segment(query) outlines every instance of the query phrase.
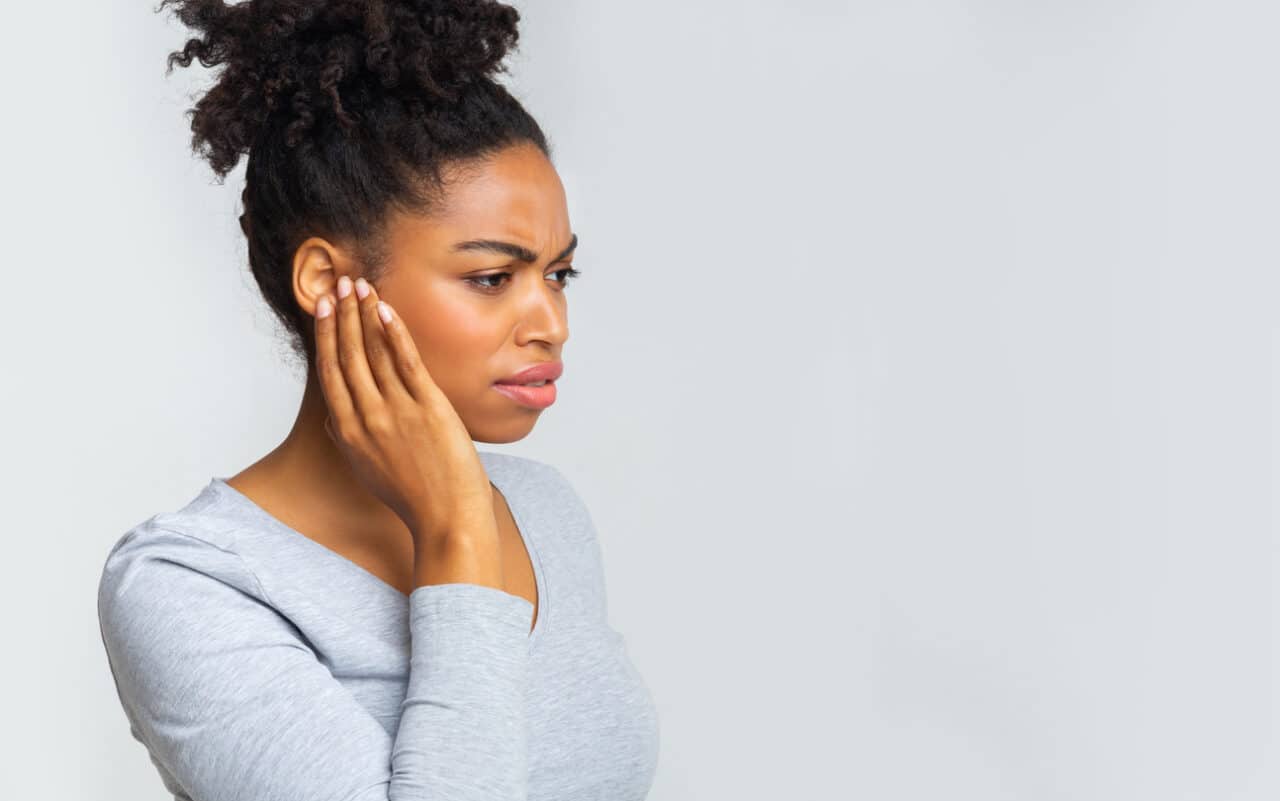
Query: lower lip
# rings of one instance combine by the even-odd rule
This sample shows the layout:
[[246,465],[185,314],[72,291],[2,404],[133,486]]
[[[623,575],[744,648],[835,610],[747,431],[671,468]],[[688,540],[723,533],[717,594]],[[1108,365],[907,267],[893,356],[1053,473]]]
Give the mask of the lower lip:
[[553,381],[549,381],[542,386],[527,386],[516,384],[493,384],[494,388],[502,394],[526,407],[536,409],[545,409],[554,403],[556,398],[556,389]]

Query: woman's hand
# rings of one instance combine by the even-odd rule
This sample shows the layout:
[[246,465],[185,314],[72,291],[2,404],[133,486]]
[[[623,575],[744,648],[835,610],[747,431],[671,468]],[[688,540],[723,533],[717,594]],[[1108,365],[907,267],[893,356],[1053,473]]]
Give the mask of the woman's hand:
[[470,542],[476,537],[498,539],[490,482],[468,432],[446,396],[430,376],[404,323],[362,278],[367,294],[362,298],[352,289],[349,277],[339,278],[339,295],[345,287],[347,295],[336,300],[336,312],[323,314],[324,304],[335,304],[328,294],[318,302],[315,321],[316,367],[329,412],[326,428],[359,481],[406,522],[417,546]]

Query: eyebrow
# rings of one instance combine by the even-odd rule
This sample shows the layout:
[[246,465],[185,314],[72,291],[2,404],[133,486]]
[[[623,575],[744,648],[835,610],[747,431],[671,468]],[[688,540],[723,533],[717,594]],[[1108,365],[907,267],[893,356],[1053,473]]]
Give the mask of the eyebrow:
[[[450,250],[454,252],[474,251],[495,252],[510,256],[519,260],[532,263],[537,261],[539,254],[525,247],[512,243],[498,240],[484,239],[475,239],[455,243]],[[576,249],[578,242],[578,235],[574,233],[568,246],[552,261],[557,262],[569,256]]]

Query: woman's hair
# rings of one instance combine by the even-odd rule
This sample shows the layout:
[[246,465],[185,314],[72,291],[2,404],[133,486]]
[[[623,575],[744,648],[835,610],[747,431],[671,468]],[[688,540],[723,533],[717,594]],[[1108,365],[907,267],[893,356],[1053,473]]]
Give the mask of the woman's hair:
[[308,236],[321,236],[350,247],[367,280],[377,280],[387,264],[386,220],[391,210],[428,214],[444,201],[444,165],[482,159],[509,145],[531,142],[550,158],[549,144],[536,121],[493,76],[507,71],[501,62],[518,41],[516,8],[487,0],[253,0],[232,4],[214,0],[162,0],[156,11],[172,5],[179,20],[201,34],[168,56],[168,75],[176,62],[187,68],[195,58],[204,66],[226,65],[215,84],[190,109],[193,151],[208,159],[220,183],[244,153],[248,153],[240,223],[248,242],[248,259],[259,288],[288,335],[292,351],[312,366],[314,350],[313,321],[294,301],[291,258]]

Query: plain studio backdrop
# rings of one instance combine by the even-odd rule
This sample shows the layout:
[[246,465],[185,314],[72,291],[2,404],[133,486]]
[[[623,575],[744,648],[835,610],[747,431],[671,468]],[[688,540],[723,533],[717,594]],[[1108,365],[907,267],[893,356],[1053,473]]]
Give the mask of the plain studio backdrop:
[[[1217,2],[742,2],[522,2],[521,40],[508,83],[549,132],[580,244],[559,399],[523,442],[482,447],[552,462],[568,475],[594,515],[605,560],[610,615],[660,708],[661,744],[653,801],[852,799],[1260,801],[1280,796],[1276,378],[1280,373],[1276,219],[1280,212],[1277,5]],[[244,161],[220,187],[190,149],[186,109],[213,76],[197,64],[164,77],[165,57],[186,35],[153,1],[25,3],[7,11],[3,35],[6,301],[4,638],[4,796],[161,801],[167,795],[116,700],[97,626],[95,587],[107,550],[130,526],[187,502],[212,476],[233,474],[278,444],[294,418],[302,386],[251,278],[237,221]]]

